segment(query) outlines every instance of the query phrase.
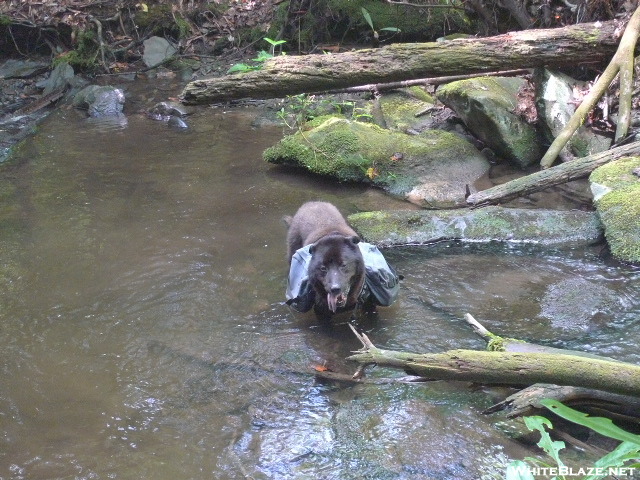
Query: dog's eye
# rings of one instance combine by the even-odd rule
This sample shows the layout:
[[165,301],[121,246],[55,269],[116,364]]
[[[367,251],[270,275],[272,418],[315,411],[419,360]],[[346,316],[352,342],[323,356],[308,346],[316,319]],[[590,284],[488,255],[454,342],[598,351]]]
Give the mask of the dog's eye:
[[323,264],[320,268],[320,270],[322,273],[326,273],[327,271],[327,267],[324,265]]

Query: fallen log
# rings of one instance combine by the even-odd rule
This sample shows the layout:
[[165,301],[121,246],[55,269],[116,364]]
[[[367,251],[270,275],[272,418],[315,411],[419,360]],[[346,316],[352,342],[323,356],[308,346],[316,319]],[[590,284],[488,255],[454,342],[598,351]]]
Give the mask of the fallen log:
[[[624,422],[636,424],[640,423],[637,413],[640,409],[640,397],[616,394],[595,389],[570,386],[562,386],[550,384],[536,383],[521,390],[483,411],[484,415],[506,410],[508,418],[536,414],[544,408],[540,401],[546,398],[551,398],[570,406],[576,406],[582,411],[595,415],[602,415],[617,419]],[[511,352],[566,354],[617,362],[613,359],[585,352],[555,348],[498,336],[490,332],[471,315],[467,313],[465,319],[475,332],[487,342],[487,349]]]
[[634,142],[629,144],[613,148],[607,151],[580,158],[530,174],[470,195],[466,199],[466,204],[475,206],[495,204],[540,191],[546,188],[568,182],[577,179],[586,177],[596,168],[609,162],[627,156],[640,155],[640,142]]
[[523,353],[515,352],[456,350],[433,354],[422,354],[379,349],[369,339],[365,334],[358,333],[352,328],[364,347],[348,358],[364,366],[372,364],[401,369],[412,375],[416,375],[435,380],[469,381],[486,384],[498,384],[529,385],[537,383],[547,383],[596,389],[624,395],[640,396],[640,367],[632,364],[577,356],[566,354],[544,353]]
[[615,21],[579,24],[560,28],[519,31],[491,37],[460,39],[439,43],[395,44],[376,49],[368,49],[329,55],[279,56],[266,61],[262,69],[246,73],[192,81],[183,90],[181,100],[188,104],[204,104],[244,98],[276,98],[303,93],[314,93],[351,87],[371,83],[393,82],[413,79],[485,72],[504,69],[596,64],[608,61],[615,52],[621,34]]

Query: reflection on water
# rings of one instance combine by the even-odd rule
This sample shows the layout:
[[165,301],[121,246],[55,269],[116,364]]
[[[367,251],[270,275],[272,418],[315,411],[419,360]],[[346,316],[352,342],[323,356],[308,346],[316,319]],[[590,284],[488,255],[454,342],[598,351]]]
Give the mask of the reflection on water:
[[[251,128],[252,111],[225,112],[203,108],[189,120],[191,128],[183,132],[132,114],[126,126],[90,122],[64,111],[47,120],[37,135],[21,148],[14,162],[0,170],[0,253],[2,369],[0,479],[94,478],[350,478],[455,479],[501,478],[504,462],[530,453],[494,429],[493,420],[477,413],[491,401],[464,385],[437,383],[427,386],[342,384],[315,380],[308,367],[323,362],[344,373],[354,369],[343,359],[359,346],[340,317],[333,329],[319,327],[312,316],[295,315],[282,304],[286,274],[283,217],[308,199],[332,200],[345,211],[409,207],[362,187],[338,185],[263,164],[260,152],[281,137],[280,128]],[[482,348],[482,344],[460,321],[466,311],[497,333],[570,348],[585,348],[629,361],[639,361],[633,340],[639,332],[638,270],[604,263],[597,250],[560,252],[441,244],[431,247],[390,250],[386,255],[405,277],[399,303],[361,322],[376,344],[411,351],[438,351],[454,348]],[[590,291],[588,303],[567,297]],[[372,376],[397,374],[374,369]]]

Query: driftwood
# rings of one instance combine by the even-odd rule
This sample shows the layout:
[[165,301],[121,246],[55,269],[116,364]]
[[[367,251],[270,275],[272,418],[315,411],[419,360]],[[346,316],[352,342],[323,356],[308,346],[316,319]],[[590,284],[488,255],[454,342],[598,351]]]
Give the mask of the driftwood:
[[631,100],[633,65],[635,47],[640,30],[640,5],[629,21],[616,53],[611,61],[567,123],[563,129],[552,143],[540,162],[541,168],[547,168],[551,166],[560,152],[575,132],[584,122],[588,113],[592,110],[619,72],[620,74],[620,103],[618,124],[614,140],[618,141],[626,135],[629,124],[631,108]]
[[467,204],[476,206],[480,205],[495,204],[540,191],[546,188],[564,183],[573,180],[586,177],[598,167],[616,159],[627,156],[640,155],[640,142],[634,142],[629,144],[614,148],[607,151],[573,160],[490,188],[470,195],[466,200]]
[[501,411],[506,411],[509,418],[535,414],[544,408],[539,401],[548,398],[554,399],[587,413],[598,416],[606,416],[626,423],[639,424],[638,412],[640,411],[640,398],[626,395],[615,394],[599,390],[568,386],[561,386],[549,384],[534,384],[511,395],[504,400],[486,409],[482,413],[489,414]]
[[596,389],[618,394],[640,397],[640,367],[632,364],[566,354],[544,353],[527,353],[496,351],[453,350],[442,353],[424,354],[384,350],[375,346],[365,334],[361,334],[352,329],[362,343],[364,347],[348,358],[364,366],[372,364],[401,369],[411,374],[435,380],[469,381],[486,384],[496,384],[529,385],[537,383],[547,383]]
[[278,56],[267,61],[261,70],[235,75],[193,81],[186,86],[181,96],[183,102],[189,104],[205,104],[243,98],[275,98],[302,93],[314,93],[351,87],[364,84],[394,82],[412,79],[487,72],[506,69],[529,68],[540,66],[553,67],[572,65],[597,64],[608,61],[616,50],[621,33],[614,21],[572,25],[567,27],[514,32],[493,37],[461,39],[440,43],[395,44],[376,49],[367,49],[330,55]]

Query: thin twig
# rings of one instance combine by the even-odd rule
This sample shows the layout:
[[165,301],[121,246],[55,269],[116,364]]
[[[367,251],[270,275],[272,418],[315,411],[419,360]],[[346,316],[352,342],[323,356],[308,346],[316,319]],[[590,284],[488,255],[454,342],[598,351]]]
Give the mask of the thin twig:
[[325,93],[351,93],[389,90],[419,85],[439,85],[448,83],[459,80],[488,76],[512,76],[529,74],[531,70],[525,69],[518,69],[516,70],[510,70],[460,75],[436,77],[418,79],[385,83],[373,84],[369,84],[324,92]]

